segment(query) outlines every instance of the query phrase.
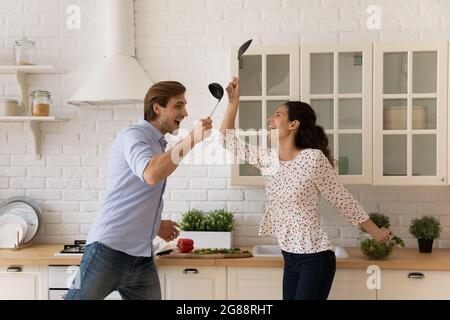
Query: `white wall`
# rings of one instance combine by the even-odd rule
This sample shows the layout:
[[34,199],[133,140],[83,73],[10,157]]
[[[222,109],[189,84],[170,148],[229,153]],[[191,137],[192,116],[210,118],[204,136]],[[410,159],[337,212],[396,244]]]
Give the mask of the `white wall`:
[[[38,63],[52,64],[70,71],[68,75],[33,76],[28,79],[31,89],[49,89],[54,97],[53,113],[70,117],[70,122],[43,124],[43,156],[40,161],[27,154],[30,138],[21,123],[0,123],[0,199],[21,195],[35,197],[43,207],[43,227],[37,241],[59,243],[85,237],[104,195],[107,154],[109,146],[119,130],[142,116],[141,106],[75,108],[65,103],[102,55],[104,40],[104,1],[72,0],[2,0],[0,4],[0,64],[12,64],[12,43],[24,33],[38,42]],[[170,79],[180,81],[187,86],[189,119],[182,126],[186,129],[191,128],[193,121],[208,114],[215,102],[206,89],[209,82],[226,83],[230,77],[229,48],[250,38],[254,38],[254,45],[298,45],[305,43],[364,41],[384,41],[450,39],[450,0],[237,0],[135,0],[135,11],[137,56],[153,81]],[[224,207],[234,212],[237,224],[235,239],[237,245],[274,242],[257,236],[257,227],[263,213],[265,196],[262,188],[235,188],[229,186],[229,170],[227,166],[192,166],[178,170],[169,180],[166,195],[165,216],[178,219],[181,213],[191,208],[212,209]],[[411,218],[427,213],[439,216],[444,228],[438,246],[450,247],[450,192],[448,187],[391,187],[351,186],[350,190],[367,210],[380,210],[390,216],[394,230],[407,240],[408,246],[417,246],[407,231]],[[343,220],[336,211],[321,204],[322,220],[330,236],[340,244],[355,246],[358,230]],[[383,9],[381,30],[366,30],[367,8],[372,3]],[[66,9],[71,3],[81,7],[81,30],[66,29]],[[12,76],[0,75],[0,95],[17,97],[18,89]],[[224,101],[214,117],[217,126],[224,111]]]

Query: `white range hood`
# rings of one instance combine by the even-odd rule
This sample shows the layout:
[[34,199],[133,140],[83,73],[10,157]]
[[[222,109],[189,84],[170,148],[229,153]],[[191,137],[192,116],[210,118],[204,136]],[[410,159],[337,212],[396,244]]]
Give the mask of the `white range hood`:
[[133,0],[106,0],[107,12],[107,50],[105,58],[99,62],[95,70],[70,99],[67,103],[76,105],[89,104],[117,104],[142,103],[146,93],[152,84],[148,76],[135,58],[134,25],[134,13]]

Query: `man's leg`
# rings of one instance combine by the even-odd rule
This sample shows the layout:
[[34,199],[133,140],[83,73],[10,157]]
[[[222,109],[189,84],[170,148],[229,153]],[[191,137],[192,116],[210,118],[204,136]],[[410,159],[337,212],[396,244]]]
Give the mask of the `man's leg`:
[[156,267],[152,258],[144,257],[135,257],[132,266],[132,270],[129,279],[123,282],[123,285],[117,289],[124,300],[161,300],[161,290],[160,283]]
[[72,286],[66,296],[65,300],[102,300],[115,290],[126,273],[126,268],[127,260],[130,260],[126,254],[109,248],[98,242],[94,242],[86,247],[79,270],[73,282]]

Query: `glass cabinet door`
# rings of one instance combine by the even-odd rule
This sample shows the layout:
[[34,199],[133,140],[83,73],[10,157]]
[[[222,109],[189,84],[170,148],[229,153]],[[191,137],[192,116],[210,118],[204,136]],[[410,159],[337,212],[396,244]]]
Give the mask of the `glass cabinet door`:
[[375,73],[374,100],[374,184],[411,185],[419,184],[440,185],[446,184],[446,124],[447,82],[444,70],[447,70],[447,46],[443,43],[397,44],[379,44],[375,45],[375,59],[374,70],[381,70]]
[[[241,95],[236,127],[239,131],[240,138],[253,145],[265,146],[270,145],[267,141],[267,135],[260,131],[267,129],[267,118],[271,116],[279,106],[290,100],[299,100],[299,94],[299,51],[297,47],[259,47],[251,46],[243,56],[240,66],[236,58],[238,48],[234,48],[232,56],[232,76],[238,75],[241,82]],[[263,185],[264,181],[259,170],[251,164],[242,161],[232,165],[231,184],[236,185]]]
[[310,104],[314,109],[317,119],[316,123],[324,128],[327,135],[330,149],[335,159],[337,173],[343,183],[368,184],[372,182],[372,151],[371,138],[372,124],[371,120],[372,94],[371,79],[372,57],[370,44],[360,45],[338,45],[302,46],[302,77],[301,100]]

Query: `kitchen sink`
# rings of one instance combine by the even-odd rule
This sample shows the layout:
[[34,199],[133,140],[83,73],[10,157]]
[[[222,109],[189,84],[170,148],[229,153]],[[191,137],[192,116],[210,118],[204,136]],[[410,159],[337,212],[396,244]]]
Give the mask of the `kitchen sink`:
[[253,249],[252,253],[254,257],[282,257],[281,250],[279,246],[277,245],[255,245]]
[[[281,250],[279,246],[277,245],[256,245],[253,249],[252,253],[254,257],[282,257]],[[336,259],[345,259],[350,257],[344,248],[339,246],[335,246],[334,250],[336,257]]]

